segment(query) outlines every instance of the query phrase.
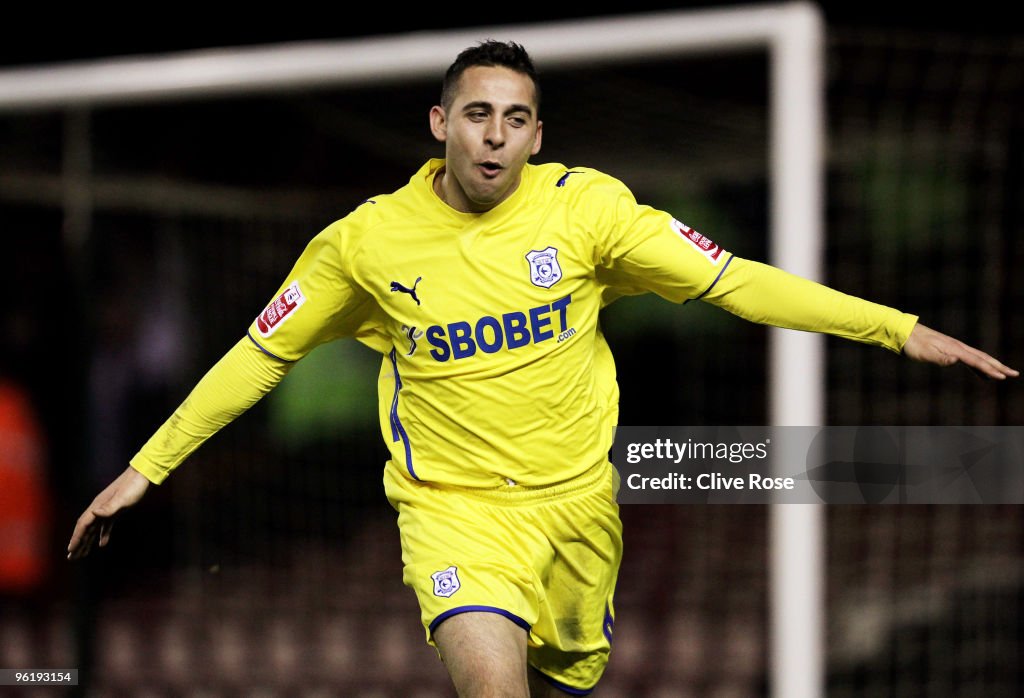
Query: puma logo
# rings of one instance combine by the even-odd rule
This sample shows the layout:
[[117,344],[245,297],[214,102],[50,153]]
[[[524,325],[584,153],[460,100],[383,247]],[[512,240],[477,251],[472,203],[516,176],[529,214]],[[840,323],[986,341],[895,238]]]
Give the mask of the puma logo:
[[416,292],[416,287],[423,277],[417,277],[412,288],[409,288],[396,281],[391,281],[390,288],[391,292],[400,292],[409,294],[415,301],[417,305],[421,304]]

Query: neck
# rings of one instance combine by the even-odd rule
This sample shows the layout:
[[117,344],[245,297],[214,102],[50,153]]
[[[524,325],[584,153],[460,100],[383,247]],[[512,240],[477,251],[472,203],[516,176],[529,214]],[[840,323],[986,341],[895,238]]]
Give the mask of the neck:
[[432,187],[439,198],[445,203],[451,206],[451,204],[445,192],[444,185],[444,180],[447,172],[446,167],[441,167],[435,174],[432,180]]
[[[435,192],[443,202],[453,209],[462,213],[481,213],[489,209],[478,210],[474,209],[471,203],[467,202],[464,198],[450,193],[447,186],[449,184],[447,168],[443,166],[435,175],[433,179],[433,187]],[[457,183],[452,182],[452,186],[458,186]]]

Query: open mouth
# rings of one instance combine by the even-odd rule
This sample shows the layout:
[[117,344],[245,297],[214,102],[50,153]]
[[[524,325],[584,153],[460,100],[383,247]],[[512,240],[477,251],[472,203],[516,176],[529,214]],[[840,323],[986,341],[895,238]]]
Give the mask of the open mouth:
[[492,177],[497,176],[503,168],[500,164],[492,161],[486,161],[478,164],[478,166],[485,176]]

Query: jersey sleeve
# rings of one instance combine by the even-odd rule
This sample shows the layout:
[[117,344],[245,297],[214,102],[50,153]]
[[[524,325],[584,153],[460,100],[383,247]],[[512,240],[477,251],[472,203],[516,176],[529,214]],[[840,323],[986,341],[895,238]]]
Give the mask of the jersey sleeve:
[[899,354],[918,320],[917,316],[846,294],[826,286],[759,262],[733,257],[728,270],[703,299],[749,321],[791,329],[824,333],[882,347]]
[[603,299],[605,304],[620,296],[651,292],[678,303],[701,298],[748,320],[784,328],[824,333],[886,348],[899,354],[918,320],[917,316],[852,296],[765,264],[735,257],[707,237],[662,211],[638,204],[626,186],[607,176],[594,189],[595,208],[603,212],[598,217],[598,252],[597,279],[604,284]]
[[151,437],[130,461],[131,466],[155,484],[159,484],[181,463],[211,436],[249,408],[280,382],[292,365],[269,357],[246,338],[243,338],[218,361],[196,385],[188,396],[169,418]]
[[699,297],[708,292],[727,265],[730,255],[710,239],[676,219],[669,213],[638,203],[626,186],[611,177],[604,177],[593,189],[592,194],[597,212],[595,224],[598,230],[597,278],[605,286],[604,297],[606,303],[620,296],[653,292],[673,302],[681,302]]
[[377,306],[373,298],[353,280],[346,258],[351,225],[345,218],[328,227],[311,240],[270,302],[249,327],[248,336],[265,354],[286,361],[296,361],[320,344],[342,337],[354,337],[381,351]]

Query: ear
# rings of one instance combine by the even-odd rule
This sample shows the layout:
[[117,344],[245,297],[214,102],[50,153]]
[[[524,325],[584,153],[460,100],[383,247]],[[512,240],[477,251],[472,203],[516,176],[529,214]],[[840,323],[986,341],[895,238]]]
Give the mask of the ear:
[[536,132],[535,137],[535,141],[533,147],[531,151],[531,155],[535,155],[539,152],[541,148],[542,138],[542,130],[543,122],[538,120]]
[[447,123],[445,111],[441,106],[433,106],[430,111],[429,118],[431,131],[435,139],[440,142],[445,142],[447,139]]

